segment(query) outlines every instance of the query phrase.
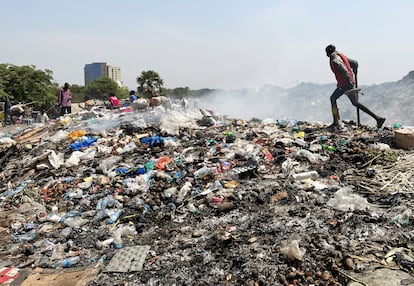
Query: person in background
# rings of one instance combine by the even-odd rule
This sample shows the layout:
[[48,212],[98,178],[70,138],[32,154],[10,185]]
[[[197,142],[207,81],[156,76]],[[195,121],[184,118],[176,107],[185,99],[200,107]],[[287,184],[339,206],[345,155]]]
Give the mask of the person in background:
[[5,100],[4,107],[4,122],[6,126],[6,124],[10,124],[12,123],[11,118],[11,109],[12,105],[10,100],[8,96],[7,95]]
[[111,91],[109,98],[110,104],[111,102],[111,107],[114,108],[118,108],[119,106],[119,101],[115,94],[112,92]]
[[39,122],[42,123],[46,124],[49,123],[50,120],[48,115],[44,109],[42,109],[41,112],[40,119],[39,117]]
[[58,103],[60,107],[60,112],[61,116],[62,116],[67,113],[70,114],[71,112],[71,102],[72,96],[69,83],[66,82],[63,87],[64,88],[60,89],[58,101]]
[[133,102],[138,99],[136,95],[135,96],[135,91],[133,90],[130,91],[130,97],[129,95],[130,102]]
[[11,106],[10,113],[11,122],[12,124],[21,123],[23,122],[23,117],[25,113],[25,109],[24,109],[22,104],[18,104]]
[[[333,122],[328,128],[333,129],[340,127],[339,122],[340,117],[337,105],[337,100],[345,93],[350,90],[355,88],[356,80],[355,75],[357,74],[358,62],[337,51],[334,45],[330,44],[325,49],[326,54],[329,58],[330,65],[331,69],[335,76],[337,81],[337,87],[330,97],[331,106],[332,110]],[[377,128],[381,128],[385,122],[385,118],[378,116],[365,106],[359,102],[357,92],[346,93],[352,104],[375,119],[377,124]]]

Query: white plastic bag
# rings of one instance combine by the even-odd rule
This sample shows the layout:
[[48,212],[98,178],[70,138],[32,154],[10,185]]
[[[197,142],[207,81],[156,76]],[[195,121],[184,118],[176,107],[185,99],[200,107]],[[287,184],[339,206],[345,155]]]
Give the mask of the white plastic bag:
[[48,158],[50,165],[56,169],[59,169],[64,163],[64,154],[59,152],[57,153],[53,150],[49,150],[50,154],[49,152]]
[[285,246],[280,248],[280,252],[288,257],[289,259],[294,260],[302,260],[305,253],[306,253],[306,249],[302,248],[299,247],[299,240],[294,240]]
[[342,188],[335,193],[333,198],[330,199],[327,203],[328,206],[333,208],[337,210],[345,211],[364,210],[369,210],[372,206],[366,199],[357,194],[353,194],[351,186],[347,186]]

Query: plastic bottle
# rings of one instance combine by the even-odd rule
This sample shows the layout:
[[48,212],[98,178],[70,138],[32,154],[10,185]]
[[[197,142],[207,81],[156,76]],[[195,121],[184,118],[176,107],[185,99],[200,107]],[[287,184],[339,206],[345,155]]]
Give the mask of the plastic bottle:
[[119,249],[122,248],[122,238],[123,236],[136,235],[137,233],[137,232],[134,225],[123,225],[114,231],[113,235],[115,246],[115,248]]
[[27,185],[34,182],[33,180],[24,180],[21,184],[21,185],[17,187],[13,190],[14,189],[10,189],[3,193],[5,196],[10,197],[11,197],[16,195],[25,189]]
[[33,230],[29,232],[24,234],[17,235],[13,235],[14,240],[18,242],[26,242],[31,241],[35,239],[37,235],[35,231]]
[[105,209],[107,205],[107,201],[106,198],[103,198],[99,199],[96,206],[96,210],[98,211],[103,210]]
[[296,152],[296,156],[301,157],[303,157],[310,161],[312,163],[317,163],[318,161],[318,157],[317,155],[313,153],[308,150],[304,149],[301,149]]
[[322,135],[319,137],[319,141],[322,142],[326,142],[328,140],[328,136],[326,135]]
[[111,238],[107,239],[103,241],[97,241],[96,244],[96,248],[100,249],[104,247],[106,247],[113,243],[114,242],[114,238]]
[[75,210],[71,210],[67,212],[63,215],[63,217],[61,218],[66,219],[72,217],[78,217],[82,215],[83,214],[79,211]]
[[78,228],[82,226],[88,222],[88,220],[78,216],[79,217],[70,217],[66,219],[63,220],[63,223],[68,226],[74,228]]
[[302,147],[305,147],[307,144],[308,143],[304,140],[299,138],[296,138],[294,141],[294,143]]
[[115,210],[110,216],[108,222],[110,224],[112,224],[116,222],[122,213],[122,209],[117,209],[119,210]]
[[336,150],[333,146],[330,146],[326,144],[322,144],[322,149],[325,150],[329,151],[330,152],[334,153]]
[[107,204],[106,203],[107,207],[111,208],[114,207],[115,203],[115,200],[113,196],[112,195],[108,195],[106,198]]
[[38,224],[30,223],[26,223],[24,226],[24,230],[27,231],[28,231],[38,228],[39,226]]
[[203,167],[194,172],[194,177],[197,178],[202,178],[214,173],[214,172],[216,168],[214,167],[209,167],[203,166]]
[[74,256],[72,257],[66,258],[61,262],[61,266],[64,268],[68,268],[74,265],[79,263],[80,261],[80,257],[78,256]]
[[320,176],[319,175],[316,171],[307,171],[309,172],[304,172],[292,175],[293,180],[297,181],[298,180],[302,180],[310,178],[312,179],[316,179]]

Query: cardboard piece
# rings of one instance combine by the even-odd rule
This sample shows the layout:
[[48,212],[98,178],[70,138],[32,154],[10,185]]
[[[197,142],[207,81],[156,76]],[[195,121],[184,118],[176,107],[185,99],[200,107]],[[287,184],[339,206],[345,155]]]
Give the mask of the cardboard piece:
[[105,268],[104,272],[134,272],[143,270],[143,265],[148,252],[150,249],[150,245],[144,245],[142,246],[137,246],[127,247],[120,250],[116,253],[110,262]]
[[21,286],[73,286],[86,286],[96,277],[99,272],[99,267],[92,266],[85,269],[57,269],[53,270],[45,269],[38,269],[39,271],[31,271],[26,279],[20,284],[15,284]]
[[394,130],[394,142],[398,147],[409,150],[414,148],[414,131],[413,129],[405,128],[400,128],[402,129],[398,129]]

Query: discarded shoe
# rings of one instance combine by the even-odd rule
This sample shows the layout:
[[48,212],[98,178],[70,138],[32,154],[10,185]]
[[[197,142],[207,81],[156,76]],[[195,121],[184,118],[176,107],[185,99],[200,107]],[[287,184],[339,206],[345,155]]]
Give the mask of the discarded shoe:
[[377,121],[377,128],[381,128],[383,125],[386,119],[381,117],[382,118],[378,118]]

